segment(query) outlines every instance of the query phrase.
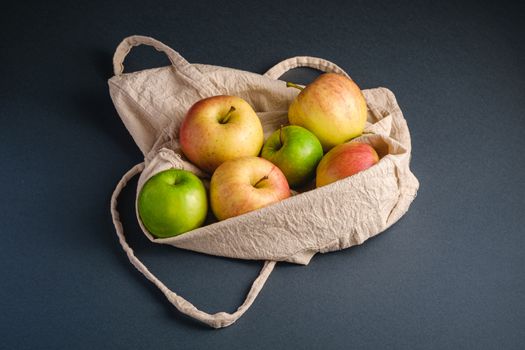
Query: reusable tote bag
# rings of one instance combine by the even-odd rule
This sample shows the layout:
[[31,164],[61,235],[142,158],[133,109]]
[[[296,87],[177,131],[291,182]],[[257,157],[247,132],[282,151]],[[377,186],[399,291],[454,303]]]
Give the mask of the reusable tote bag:
[[[114,55],[114,76],[108,81],[111,98],[120,117],[144,156],[144,161],[127,172],[119,182],[111,199],[111,213],[119,240],[131,263],[163,292],[169,301],[181,312],[216,328],[225,327],[235,322],[251,305],[278,261],[307,265],[313,255],[347,248],[359,244],[385,230],[399,219],[408,209],[416,194],[419,184],[409,168],[411,149],[410,134],[405,120],[392,92],[385,88],[363,90],[368,108],[368,121],[363,135],[354,140],[373,145],[380,157],[380,161],[372,167],[357,174],[323,187],[297,194],[276,204],[239,216],[213,223],[175,237],[161,239],[155,238],[147,231],[137,214],[138,223],[150,241],[217,256],[265,261],[243,304],[233,313],[222,312],[209,314],[198,309],[185,299],[169,289],[146,268],[127,243],[117,209],[117,198],[129,179],[140,173],[137,189],[137,196],[145,182],[156,173],[171,168],[186,169],[200,177],[207,187],[210,176],[189,162],[182,154],[178,140],[179,127],[188,109],[200,99],[216,95],[234,95],[245,99],[256,111],[262,123],[266,137],[281,125],[286,125],[288,107],[299,92],[295,89],[287,88],[285,82],[277,79],[287,71],[297,67],[310,67],[325,72],[332,72],[348,76],[340,67],[326,60],[312,57],[296,57],[284,60],[262,75],[224,67],[200,64],[191,64],[171,48],[150,37],[132,36],[123,40],[118,46]],[[169,66],[124,74],[123,62],[132,47],[139,45],[148,45],[166,54],[171,62]]]

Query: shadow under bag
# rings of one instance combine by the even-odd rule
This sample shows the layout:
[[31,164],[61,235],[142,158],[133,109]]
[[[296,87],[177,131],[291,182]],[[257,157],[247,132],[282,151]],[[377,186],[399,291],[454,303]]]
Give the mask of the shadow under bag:
[[[144,161],[127,172],[119,182],[111,198],[111,212],[119,241],[132,264],[162,291],[170,302],[181,312],[216,328],[226,327],[235,322],[252,304],[278,260],[307,265],[315,254],[339,250],[360,244],[390,227],[407,211],[417,192],[419,183],[410,170],[411,141],[407,124],[392,92],[385,88],[362,90],[368,106],[367,124],[363,135],[353,140],[373,145],[380,157],[380,161],[369,169],[326,186],[298,194],[280,202],[246,214],[204,226],[175,237],[159,239],[152,236],[143,225],[137,211],[137,219],[141,228],[150,241],[217,256],[265,261],[263,268],[254,282],[243,304],[233,313],[222,312],[209,314],[198,309],[189,302],[166,287],[134,254],[132,249],[127,243],[117,209],[117,198],[129,179],[140,173],[137,189],[137,198],[144,183],[152,176],[161,171],[172,168],[189,170],[198,176],[208,186],[210,176],[191,163],[182,155],[178,138],[179,127],[188,109],[200,99],[217,95],[233,95],[241,97],[252,106],[261,120],[266,138],[281,125],[288,124],[287,114],[289,106],[299,92],[295,89],[287,88],[285,82],[277,79],[285,72],[296,67],[308,67],[349,76],[340,67],[323,59],[304,56],[291,58],[280,62],[263,75],[224,67],[200,64],[191,64],[171,48],[152,38],[141,36],[131,36],[123,40],[116,49],[113,61],[115,75],[108,81],[111,98],[123,122],[144,155]],[[131,47],[146,44],[166,54],[171,62],[170,66],[123,74],[123,62]]]

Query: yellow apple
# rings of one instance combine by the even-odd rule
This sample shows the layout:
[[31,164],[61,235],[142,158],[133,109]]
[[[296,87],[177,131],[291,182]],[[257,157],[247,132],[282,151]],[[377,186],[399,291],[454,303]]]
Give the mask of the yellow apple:
[[315,134],[321,143],[325,152],[337,145],[350,140],[362,134],[366,123],[367,115],[367,104],[359,87],[348,77],[333,73],[324,73],[304,88],[288,82],[287,86],[296,87],[302,90],[289,107],[288,117],[291,124],[302,126]]

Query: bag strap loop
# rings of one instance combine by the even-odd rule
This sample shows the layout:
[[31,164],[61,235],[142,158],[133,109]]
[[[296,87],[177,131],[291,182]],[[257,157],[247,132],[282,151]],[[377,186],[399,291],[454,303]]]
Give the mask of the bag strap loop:
[[152,46],[158,51],[165,53],[173,65],[180,68],[188,66],[191,64],[183,58],[180,54],[168,46],[153,38],[145,36],[133,35],[135,36],[130,36],[124,39],[117,47],[113,57],[113,62],[114,74],[118,76],[122,74],[124,70],[123,62],[133,47],[143,45]]
[[131,263],[149,280],[160,289],[172,305],[173,305],[182,313],[200,321],[214,328],[220,328],[229,326],[239,319],[251,306],[267,280],[276,265],[276,261],[266,261],[263,266],[258,276],[254,281],[242,305],[233,313],[220,312],[213,314],[207,313],[198,309],[192,304],[181,296],[172,291],[157,278],[135,255],[133,250],[128,244],[125,237],[123,226],[120,220],[120,215],[117,209],[118,202],[117,200],[122,190],[130,179],[144,170],[144,163],[140,163],[131,168],[121,179],[118,183],[111,197],[111,210],[112,218],[120,244],[127,255]]
[[319,70],[323,72],[328,72],[341,74],[349,77],[349,75],[341,68],[334,63],[324,59],[315,57],[307,56],[297,56],[290,58],[286,59],[280,62],[268,70],[264,75],[272,79],[279,79],[283,74],[292,69],[300,67],[306,67],[313,68]]

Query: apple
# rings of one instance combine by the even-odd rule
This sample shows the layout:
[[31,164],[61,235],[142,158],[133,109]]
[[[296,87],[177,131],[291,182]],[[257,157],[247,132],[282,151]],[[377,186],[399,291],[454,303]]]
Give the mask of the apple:
[[286,83],[290,87],[295,87],[302,90],[290,105],[288,115],[290,124],[302,126],[314,133],[321,143],[325,152],[337,145],[348,141],[362,134],[366,123],[367,115],[367,104],[359,87],[348,77],[334,73],[324,73],[304,88],[292,83]]
[[352,175],[369,168],[379,161],[379,157],[374,148],[367,144],[358,142],[349,142],[337,146],[330,150],[322,159],[317,167],[316,176],[316,187],[323,186]]
[[233,96],[221,95],[203,99],[195,103],[188,111],[180,127],[180,143],[182,151],[189,160],[200,168],[211,173],[221,164],[225,161],[247,156],[258,156],[264,140],[262,125],[256,113],[246,101],[239,97]]
[[282,127],[271,135],[264,144],[262,151],[261,156],[279,167],[284,174],[290,186],[293,187],[301,185],[314,177],[316,168],[323,155],[323,149],[319,141],[314,134],[302,127],[293,125]]
[[257,157],[245,157],[224,162],[215,171],[212,176],[210,186],[210,202],[212,210],[217,219],[222,220],[246,213],[266,206],[277,202],[290,196],[290,189],[285,176],[277,166],[265,159]]
[[169,169],[156,174],[146,181],[140,192],[138,199],[138,210],[141,221],[149,232],[154,236],[158,238],[165,238],[178,235],[201,226],[206,218],[208,205],[206,191],[204,185],[198,177],[189,171],[177,169]]

